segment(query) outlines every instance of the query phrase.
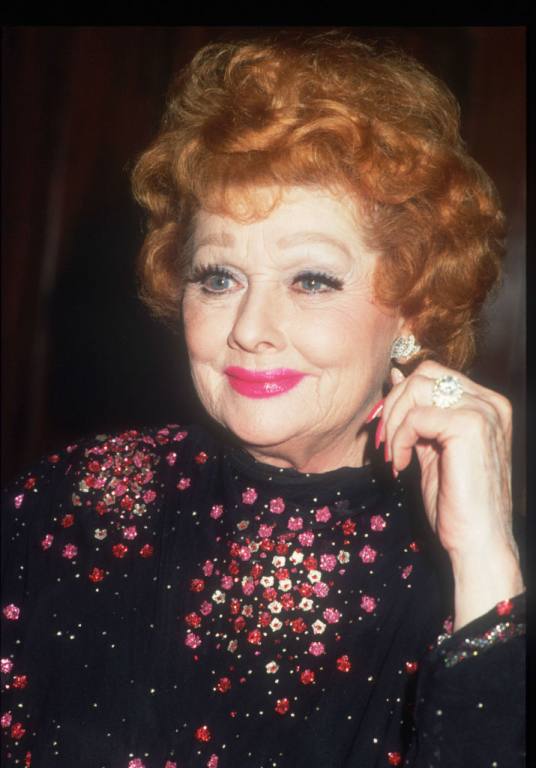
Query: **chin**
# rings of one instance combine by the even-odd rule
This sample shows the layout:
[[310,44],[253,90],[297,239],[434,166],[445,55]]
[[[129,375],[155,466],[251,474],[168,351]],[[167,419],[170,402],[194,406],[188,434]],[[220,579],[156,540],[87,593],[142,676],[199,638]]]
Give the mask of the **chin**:
[[259,419],[258,417],[253,419],[238,419],[234,418],[226,419],[221,422],[229,431],[233,433],[238,440],[246,445],[261,447],[265,447],[278,446],[290,440],[295,436],[297,429],[292,429],[288,420],[266,419]]

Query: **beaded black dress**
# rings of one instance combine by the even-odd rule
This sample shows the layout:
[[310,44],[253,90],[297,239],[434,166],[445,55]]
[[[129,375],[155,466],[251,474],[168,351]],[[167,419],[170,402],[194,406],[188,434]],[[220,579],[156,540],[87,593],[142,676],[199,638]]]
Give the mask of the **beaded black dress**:
[[1,723],[5,766],[104,768],[365,768],[396,766],[442,768],[523,766],[524,596],[513,596],[455,634],[449,624],[449,575],[420,507],[415,466],[395,479],[381,462],[319,474],[304,474],[259,463],[246,453],[199,427],[171,427],[129,432],[80,442],[46,458],[7,489],[3,514],[4,577]]

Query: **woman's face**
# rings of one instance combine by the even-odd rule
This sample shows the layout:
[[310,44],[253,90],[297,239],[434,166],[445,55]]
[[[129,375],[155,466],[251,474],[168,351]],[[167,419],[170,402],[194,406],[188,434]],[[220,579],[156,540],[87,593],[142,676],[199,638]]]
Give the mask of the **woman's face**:
[[366,414],[381,395],[382,384],[388,374],[390,345],[402,327],[402,319],[375,304],[370,284],[377,257],[363,246],[354,209],[348,197],[336,197],[324,190],[293,188],[286,191],[280,205],[266,218],[246,225],[228,217],[200,211],[195,222],[191,281],[186,284],[183,303],[185,332],[194,385],[209,415],[233,432],[255,458],[277,466],[293,466],[301,471],[319,472],[345,465],[361,466],[366,435],[362,428]]

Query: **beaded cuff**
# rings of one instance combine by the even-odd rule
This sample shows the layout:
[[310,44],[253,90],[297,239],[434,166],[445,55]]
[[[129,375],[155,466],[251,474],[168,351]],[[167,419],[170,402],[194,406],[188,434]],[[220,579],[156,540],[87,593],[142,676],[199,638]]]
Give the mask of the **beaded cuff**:
[[[525,609],[525,592],[513,598],[499,603],[490,611],[458,632],[452,633],[452,623],[449,619],[444,623],[448,630],[439,636],[436,641],[435,646],[445,666],[449,668],[468,658],[474,657],[500,643],[525,634],[526,626],[524,619]],[[459,633],[469,631],[470,635],[462,638]],[[497,617],[504,619],[496,624]]]

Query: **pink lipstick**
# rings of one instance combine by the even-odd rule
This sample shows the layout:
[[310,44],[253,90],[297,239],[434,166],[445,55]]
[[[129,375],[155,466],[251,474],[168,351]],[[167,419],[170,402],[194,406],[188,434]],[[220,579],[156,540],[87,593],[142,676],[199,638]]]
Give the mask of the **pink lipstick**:
[[240,394],[252,398],[266,398],[282,394],[292,389],[304,378],[305,374],[295,370],[285,368],[257,371],[231,366],[224,370],[233,389]]

